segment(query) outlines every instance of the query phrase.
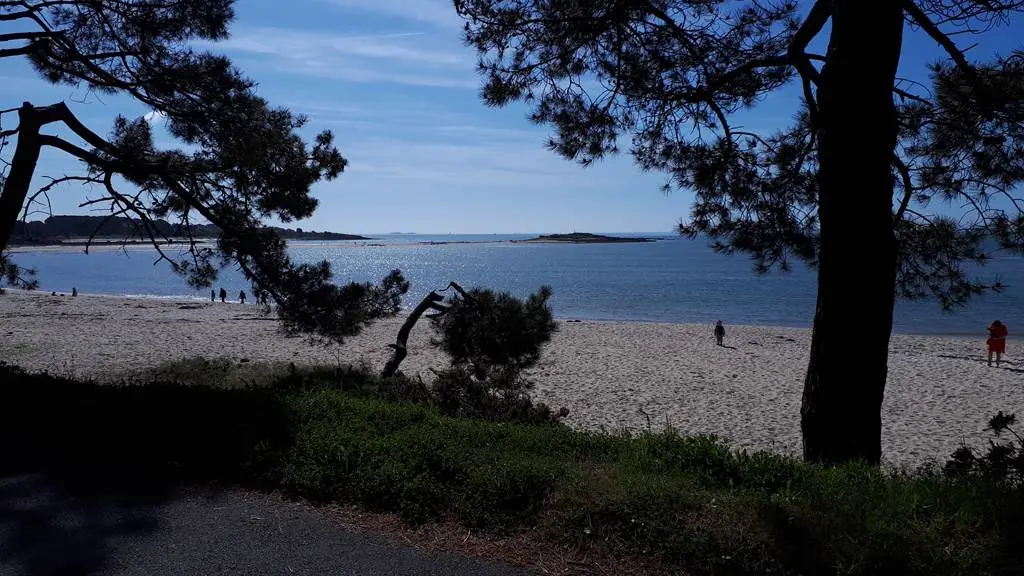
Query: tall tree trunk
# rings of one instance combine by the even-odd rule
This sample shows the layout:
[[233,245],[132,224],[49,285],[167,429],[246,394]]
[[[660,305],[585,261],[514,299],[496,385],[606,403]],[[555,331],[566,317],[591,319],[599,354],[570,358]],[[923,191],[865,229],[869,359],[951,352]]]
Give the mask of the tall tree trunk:
[[19,128],[17,142],[10,170],[0,195],[0,253],[7,248],[16,222],[26,200],[41,151],[40,132],[42,124],[37,111],[31,104],[26,102],[19,110]]
[[401,327],[397,335],[395,344],[388,345],[394,350],[392,357],[385,365],[381,374],[381,378],[389,378],[397,372],[398,368],[407,355],[407,341],[412,329],[422,315],[429,309],[442,309],[440,303],[444,298],[435,291],[432,291],[413,309]]
[[820,259],[818,273],[818,296],[808,370],[806,375],[801,415],[805,459],[829,464],[861,459],[877,465],[881,456],[881,408],[887,376],[888,346],[891,332],[896,269],[896,247],[892,224],[892,201],[893,185],[891,161],[897,138],[897,121],[892,92],[902,44],[903,15],[900,2],[864,2],[857,0],[834,0],[831,37],[818,91]]

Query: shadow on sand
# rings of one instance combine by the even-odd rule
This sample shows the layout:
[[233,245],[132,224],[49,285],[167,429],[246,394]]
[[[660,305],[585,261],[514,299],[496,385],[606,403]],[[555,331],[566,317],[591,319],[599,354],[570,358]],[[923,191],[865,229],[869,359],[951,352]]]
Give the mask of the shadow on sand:
[[[984,356],[962,356],[954,355],[938,354],[937,356],[941,358],[963,360],[974,362],[986,363],[988,359]],[[1003,360],[998,367],[993,365],[992,368],[1018,373],[1024,373],[1024,368],[1011,367],[1015,365],[1014,361]]]

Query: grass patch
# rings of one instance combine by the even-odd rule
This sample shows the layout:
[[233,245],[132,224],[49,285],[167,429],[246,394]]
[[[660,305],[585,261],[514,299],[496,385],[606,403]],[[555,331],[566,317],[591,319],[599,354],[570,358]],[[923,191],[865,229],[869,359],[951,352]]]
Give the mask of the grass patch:
[[167,362],[122,377],[125,380],[138,383],[167,382],[191,386],[210,386],[229,389],[252,387],[259,388],[291,386],[317,388],[361,388],[370,378],[368,367],[347,365],[308,367],[286,362],[257,362],[227,358],[208,358],[196,357]]
[[42,375],[30,375],[0,364],[0,470],[7,474],[38,471],[101,482],[220,482],[283,492],[316,501],[355,504],[370,510],[396,512],[413,523],[447,519],[488,532],[516,533],[527,530],[546,541],[610,553],[653,556],[696,574],[1020,574],[1024,565],[1022,491],[973,478],[950,479],[929,471],[895,475],[856,465],[825,469],[766,453],[736,453],[710,438],[684,438],[670,432],[627,436],[575,432],[563,426],[535,426],[445,417],[431,407],[351,393],[336,381],[329,389],[290,384],[228,389],[196,385],[103,386]]

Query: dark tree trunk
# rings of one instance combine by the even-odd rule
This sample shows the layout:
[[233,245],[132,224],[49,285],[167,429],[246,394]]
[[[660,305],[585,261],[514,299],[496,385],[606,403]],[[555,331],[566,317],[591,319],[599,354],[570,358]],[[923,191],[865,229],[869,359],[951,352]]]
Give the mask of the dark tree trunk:
[[407,355],[407,341],[412,329],[422,315],[429,309],[439,309],[443,297],[433,290],[413,309],[401,327],[397,335],[395,344],[389,345],[394,351],[391,359],[389,359],[382,371],[381,377],[386,378],[393,376],[397,372],[398,368]]
[[18,218],[28,194],[41,151],[40,130],[42,125],[37,110],[27,101],[19,110],[19,128],[16,147],[12,160],[12,164],[0,196],[0,251],[6,250]]
[[856,460],[877,464],[881,456],[881,408],[887,376],[888,346],[891,332],[896,269],[896,247],[892,224],[892,158],[898,130],[892,92],[902,44],[903,15],[900,2],[864,2],[856,0],[836,0],[833,5],[831,38],[817,93],[819,149],[819,211],[821,236],[817,307],[801,411],[804,457],[811,462],[834,463]]

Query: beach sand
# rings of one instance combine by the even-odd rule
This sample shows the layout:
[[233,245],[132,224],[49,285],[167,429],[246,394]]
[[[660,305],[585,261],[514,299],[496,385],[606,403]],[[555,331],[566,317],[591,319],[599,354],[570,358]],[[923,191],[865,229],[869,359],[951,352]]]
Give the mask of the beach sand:
[[[800,453],[799,408],[810,337],[807,329],[727,325],[726,347],[715,346],[711,325],[559,321],[560,329],[530,375],[536,382],[536,399],[571,411],[567,423],[584,429],[659,429],[669,424],[684,434],[716,434],[735,447]],[[340,347],[316,347],[299,338],[283,338],[274,317],[261,314],[256,306],[164,299],[135,299],[81,295],[77,297],[10,291],[0,298],[0,359],[27,369],[74,376],[99,378],[189,357],[246,359],[250,361],[343,364],[366,362],[378,370],[386,361],[401,319],[381,321]],[[983,448],[991,435],[983,429],[998,410],[1024,414],[1024,366],[1016,340],[1009,342],[1007,360],[1000,369],[985,365],[983,336],[973,339],[893,335],[890,348],[889,377],[883,408],[883,458],[890,464],[912,467],[933,458],[942,461],[963,442]],[[428,369],[444,367],[445,357],[428,343],[433,331],[425,321],[413,330],[402,371],[430,376]],[[850,347],[850,362],[858,362],[856,348]]]

